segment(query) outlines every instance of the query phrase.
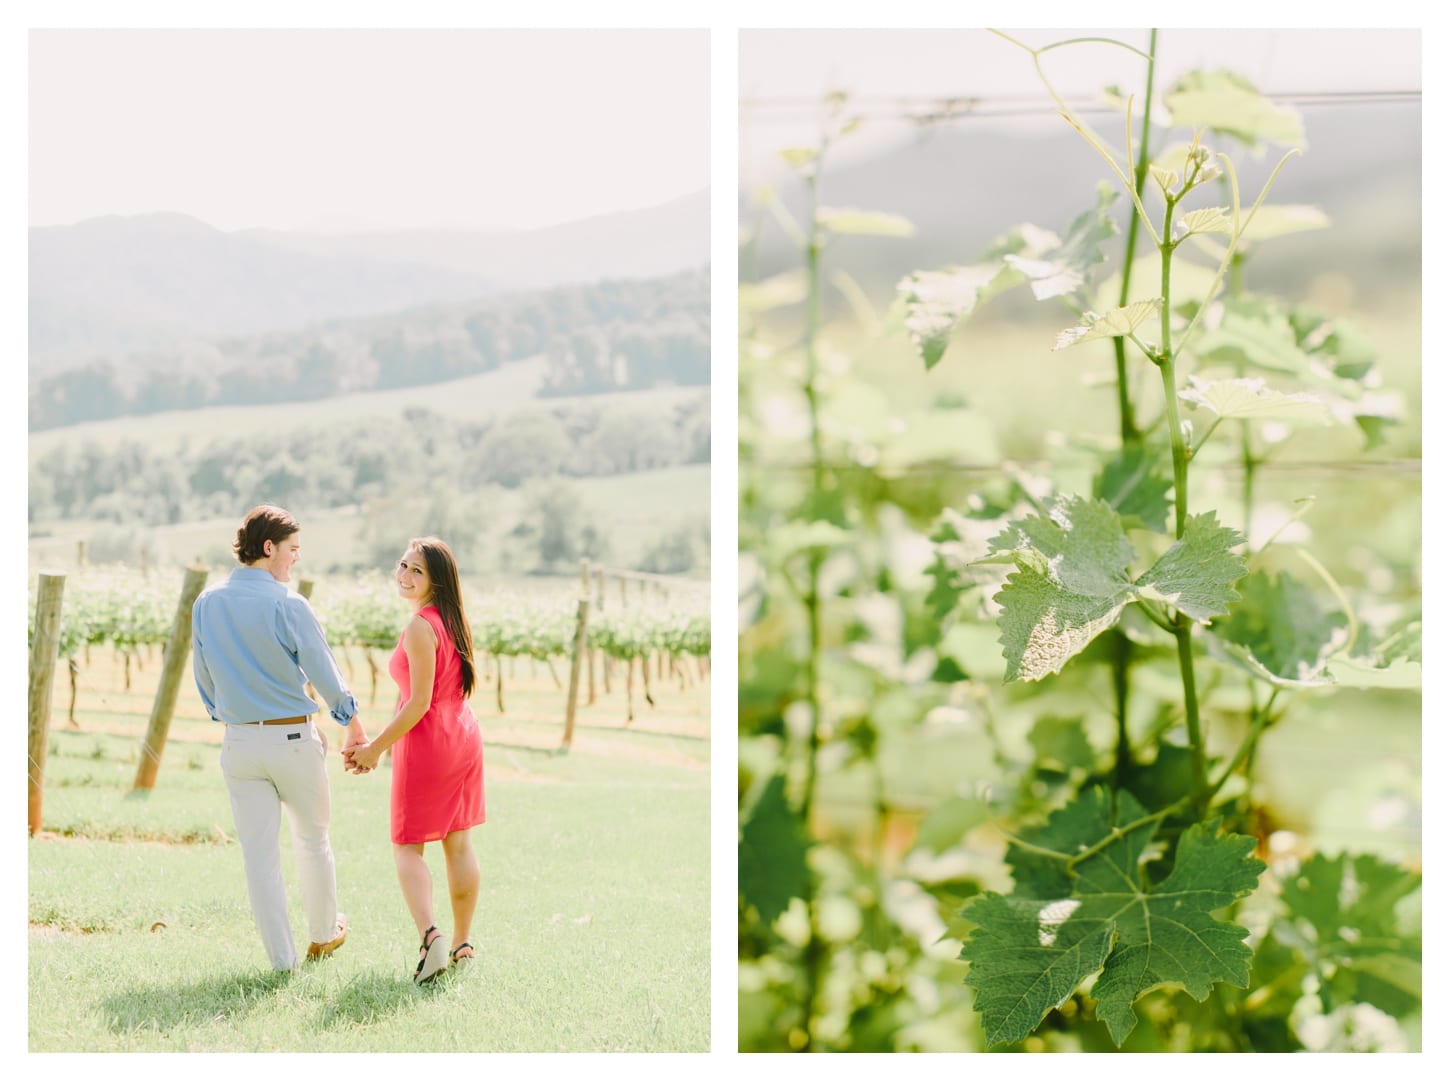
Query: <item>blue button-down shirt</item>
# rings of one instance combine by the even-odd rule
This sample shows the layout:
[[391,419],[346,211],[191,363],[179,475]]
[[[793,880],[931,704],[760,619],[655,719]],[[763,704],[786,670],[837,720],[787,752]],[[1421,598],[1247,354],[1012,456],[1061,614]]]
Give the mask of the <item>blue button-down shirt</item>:
[[357,702],[344,682],[321,627],[306,598],[292,592],[263,568],[237,567],[226,581],[203,591],[193,606],[193,668],[198,689],[208,714],[216,721],[239,723],[312,715],[318,707],[305,688],[310,681],[338,723],[346,726],[357,713]]

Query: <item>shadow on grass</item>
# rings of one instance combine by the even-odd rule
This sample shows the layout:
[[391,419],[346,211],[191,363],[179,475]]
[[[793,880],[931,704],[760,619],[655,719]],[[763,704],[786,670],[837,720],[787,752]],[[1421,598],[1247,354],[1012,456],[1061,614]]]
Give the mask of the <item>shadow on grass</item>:
[[445,972],[440,978],[426,985],[418,986],[407,976],[364,975],[350,980],[333,999],[324,1006],[319,1016],[319,1024],[326,1029],[376,1023],[386,1019],[387,1015],[411,1003],[417,1002],[420,996],[436,994],[447,984],[450,974]]
[[[267,972],[218,976],[139,991],[134,989],[113,994],[101,1002],[111,1032],[158,1031],[240,1020],[254,1010],[272,1008],[282,997],[307,999],[304,978],[295,973]],[[326,1029],[381,1022],[398,1009],[417,1001],[420,995],[435,994],[450,981],[445,978],[420,988],[407,976],[366,975],[355,978],[319,1003],[318,1023]]]
[[132,989],[120,991],[105,998],[101,1004],[110,1030],[114,1032],[145,1030],[158,1031],[242,1017],[259,1007],[265,1008],[277,998],[279,992],[293,982],[296,976],[286,971],[212,976],[201,980],[142,990]]

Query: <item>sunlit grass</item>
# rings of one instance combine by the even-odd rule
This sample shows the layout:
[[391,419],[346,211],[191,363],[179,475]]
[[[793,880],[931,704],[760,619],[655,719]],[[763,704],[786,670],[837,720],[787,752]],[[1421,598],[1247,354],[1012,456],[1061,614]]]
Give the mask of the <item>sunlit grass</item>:
[[[388,833],[388,773],[350,777],[329,757],[339,901],[354,930],[334,957],[285,978],[271,974],[248,908],[242,864],[218,759],[218,731],[209,721],[178,717],[171,729],[154,790],[131,793],[148,712],[98,710],[94,697],[120,677],[106,651],[97,651],[72,730],[58,709],[48,740],[42,834],[28,843],[30,1051],[704,1051],[709,1041],[708,681],[658,688],[657,706],[626,727],[612,697],[582,711],[570,753],[558,754],[563,701],[546,674],[520,670],[514,707],[502,716],[476,701],[485,736],[487,823],[473,832],[484,880],[473,936],[479,962],[422,990],[411,983],[417,938],[396,882]],[[429,846],[438,926],[451,931],[441,851]],[[297,940],[306,942],[289,840],[284,829],[284,864]],[[334,749],[341,730],[327,726]],[[144,700],[150,676],[135,691]]]

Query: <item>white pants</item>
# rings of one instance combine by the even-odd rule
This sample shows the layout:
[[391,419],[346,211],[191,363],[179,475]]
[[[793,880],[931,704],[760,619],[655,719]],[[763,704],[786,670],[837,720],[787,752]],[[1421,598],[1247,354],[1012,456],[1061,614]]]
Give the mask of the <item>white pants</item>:
[[280,838],[280,807],[286,806],[291,825],[307,927],[313,943],[332,940],[337,917],[335,867],[329,839],[330,791],[325,770],[326,743],[314,722],[294,725],[226,725],[220,764],[227,786],[242,854],[253,915],[271,963],[276,970],[291,970],[299,961],[291,926],[282,872]]

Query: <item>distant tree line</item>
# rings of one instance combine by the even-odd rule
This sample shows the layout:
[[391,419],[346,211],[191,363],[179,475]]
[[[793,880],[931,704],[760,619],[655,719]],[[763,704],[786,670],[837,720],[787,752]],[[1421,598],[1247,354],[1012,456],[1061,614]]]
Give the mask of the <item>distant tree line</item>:
[[541,355],[547,359],[543,394],[570,395],[670,385],[709,384],[709,272],[701,270],[656,279],[608,281],[415,310],[393,316],[333,322],[302,331],[261,335],[94,359],[81,366],[31,379],[29,428],[35,431],[118,417],[223,405],[250,405],[315,400],[361,391],[426,385],[489,371],[511,362]]
[[32,458],[29,470],[29,515],[31,522],[84,519],[121,524],[153,525],[235,515],[239,509],[262,501],[330,508],[417,492],[436,480],[446,480],[450,491],[469,492],[494,484],[513,489],[537,478],[604,476],[709,461],[710,416],[707,394],[671,405],[646,402],[595,406],[585,401],[526,409],[479,421],[461,420],[414,407],[401,416],[257,435],[219,437],[208,442],[156,448],[141,439],[68,441]]

